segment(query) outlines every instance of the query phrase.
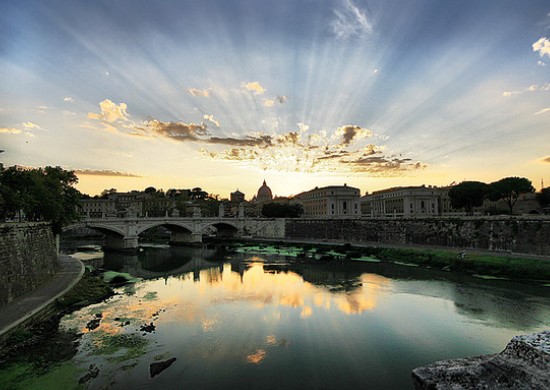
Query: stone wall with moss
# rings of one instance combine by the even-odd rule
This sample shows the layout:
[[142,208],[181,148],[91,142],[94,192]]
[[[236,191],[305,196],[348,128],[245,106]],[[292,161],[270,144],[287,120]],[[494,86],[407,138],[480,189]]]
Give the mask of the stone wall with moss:
[[550,219],[538,217],[528,218],[496,217],[479,217],[445,218],[414,218],[392,219],[388,218],[340,219],[288,219],[285,227],[286,237],[294,239],[341,240],[352,242],[370,242],[383,244],[424,245],[490,250],[543,255],[550,255]]
[[6,223],[0,225],[0,307],[34,289],[54,274],[57,261],[57,253],[55,239],[50,223]]

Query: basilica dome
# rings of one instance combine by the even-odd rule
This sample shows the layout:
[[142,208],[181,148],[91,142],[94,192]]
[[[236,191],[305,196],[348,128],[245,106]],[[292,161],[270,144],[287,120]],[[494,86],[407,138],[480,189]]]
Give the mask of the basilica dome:
[[263,185],[259,188],[256,199],[257,202],[263,202],[270,201],[274,198],[273,197],[271,189],[267,186],[266,182],[264,179]]

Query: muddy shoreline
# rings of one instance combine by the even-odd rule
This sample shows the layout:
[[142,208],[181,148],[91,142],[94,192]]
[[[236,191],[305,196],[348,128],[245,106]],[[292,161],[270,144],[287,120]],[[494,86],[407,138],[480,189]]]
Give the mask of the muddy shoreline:
[[[45,371],[53,364],[70,359],[75,354],[80,335],[75,332],[61,331],[59,325],[60,321],[63,316],[94,303],[98,303],[115,294],[113,289],[104,282],[99,272],[87,269],[79,282],[67,293],[56,300],[52,309],[39,319],[16,327],[7,337],[0,341],[0,369],[16,364],[30,364],[38,373]],[[45,355],[44,351],[49,351]]]

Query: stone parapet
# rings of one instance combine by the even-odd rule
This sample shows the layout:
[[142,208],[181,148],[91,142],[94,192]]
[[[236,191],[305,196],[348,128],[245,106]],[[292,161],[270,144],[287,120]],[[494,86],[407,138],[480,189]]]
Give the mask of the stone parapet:
[[437,362],[430,365],[414,369],[412,375],[414,385],[417,390],[432,390],[499,389],[505,390],[528,389],[550,389],[550,330],[539,333],[517,336],[512,339],[503,351],[497,354],[459,359],[453,359]]
[[510,252],[550,256],[550,219],[546,218],[484,217],[430,217],[428,218],[366,218],[344,219],[287,219],[285,229],[287,239],[339,240],[354,242],[406,245],[423,245],[487,250],[497,252]]

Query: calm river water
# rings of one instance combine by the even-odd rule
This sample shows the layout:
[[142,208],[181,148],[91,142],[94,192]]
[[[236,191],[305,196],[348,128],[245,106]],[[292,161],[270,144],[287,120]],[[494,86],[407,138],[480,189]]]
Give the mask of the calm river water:
[[332,389],[362,388],[369,389],[412,389],[410,373],[413,368],[443,359],[500,352],[514,335],[550,329],[550,287],[539,287],[499,280],[486,280],[423,269],[390,264],[347,261],[322,262],[272,254],[226,253],[210,250],[159,246],[146,248],[137,256],[105,254],[105,267],[144,278],[134,284],[119,288],[119,294],[103,303],[87,307],[64,318],[60,327],[84,332],[78,351],[72,362],[87,375],[81,382],[91,388],[134,389],[285,389],[289,388]]

